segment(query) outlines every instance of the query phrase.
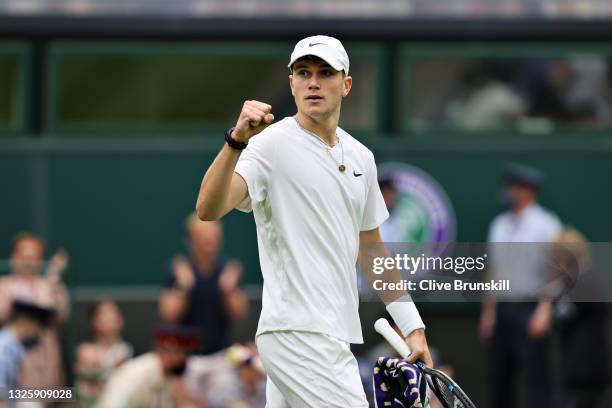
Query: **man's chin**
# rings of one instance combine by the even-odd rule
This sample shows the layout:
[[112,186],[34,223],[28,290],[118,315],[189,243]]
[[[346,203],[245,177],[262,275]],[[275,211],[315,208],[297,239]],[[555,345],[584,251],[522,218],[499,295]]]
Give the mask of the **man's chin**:
[[38,273],[41,271],[43,264],[42,262],[18,261],[12,261],[10,266],[13,273],[23,273],[25,274],[30,273]]
[[25,275],[37,274],[39,273],[41,268],[29,267],[17,267],[13,269],[14,274],[15,273]]
[[325,118],[328,116],[329,112],[319,107],[305,107],[304,112],[306,115],[312,118],[317,120]]

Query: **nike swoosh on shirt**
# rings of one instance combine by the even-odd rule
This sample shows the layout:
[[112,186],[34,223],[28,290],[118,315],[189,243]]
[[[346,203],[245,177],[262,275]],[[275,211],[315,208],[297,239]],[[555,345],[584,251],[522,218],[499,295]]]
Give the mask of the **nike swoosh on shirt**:
[[353,175],[356,177],[362,176],[364,174],[362,173],[357,173],[354,171],[353,170]]

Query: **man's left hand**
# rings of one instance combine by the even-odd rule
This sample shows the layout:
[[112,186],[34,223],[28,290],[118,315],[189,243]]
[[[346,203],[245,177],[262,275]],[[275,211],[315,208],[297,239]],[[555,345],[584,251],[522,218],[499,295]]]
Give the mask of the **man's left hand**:
[[69,256],[67,251],[63,249],[60,249],[52,256],[47,265],[47,268],[45,272],[47,280],[53,285],[58,285],[61,283],[61,279],[63,272],[67,269],[69,260]]
[[405,340],[411,351],[411,354],[405,360],[411,363],[415,363],[418,359],[424,362],[426,366],[433,367],[433,362],[428,347],[424,329],[417,329],[410,333]]
[[549,302],[540,302],[537,306],[529,320],[528,325],[528,333],[529,337],[534,339],[541,338],[548,334],[552,327],[552,304]]

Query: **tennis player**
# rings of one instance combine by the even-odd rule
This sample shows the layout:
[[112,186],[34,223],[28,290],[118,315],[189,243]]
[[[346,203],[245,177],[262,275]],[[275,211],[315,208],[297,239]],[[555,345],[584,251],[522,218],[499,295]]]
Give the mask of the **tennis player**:
[[[198,217],[203,220],[217,220],[234,208],[247,212],[253,211],[257,229],[259,254],[264,283],[261,315],[256,336],[256,341],[267,375],[267,407],[368,407],[350,343],[363,343],[359,316],[355,266],[359,255],[368,252],[367,258],[389,255],[381,242],[379,226],[389,216],[377,182],[377,170],[372,152],[338,126],[342,101],[350,92],[353,80],[349,75],[349,58],[340,41],[329,36],[312,36],[298,42],[290,58],[289,84],[297,107],[297,114],[274,123],[271,105],[257,101],[245,101],[235,127],[226,132],[226,143],[204,175],[196,206]],[[421,359],[428,365],[432,364],[424,332],[424,325],[415,306],[405,293],[383,298],[412,351],[409,362]],[[360,264],[364,272],[373,267]]]

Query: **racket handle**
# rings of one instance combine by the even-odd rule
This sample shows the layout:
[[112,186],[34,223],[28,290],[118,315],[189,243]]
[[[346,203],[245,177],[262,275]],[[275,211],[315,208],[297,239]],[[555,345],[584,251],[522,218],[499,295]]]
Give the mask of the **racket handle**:
[[390,325],[388,321],[384,318],[379,318],[374,325],[375,330],[384,337],[389,344],[400,354],[403,359],[409,356],[411,352],[408,346],[404,340]]

